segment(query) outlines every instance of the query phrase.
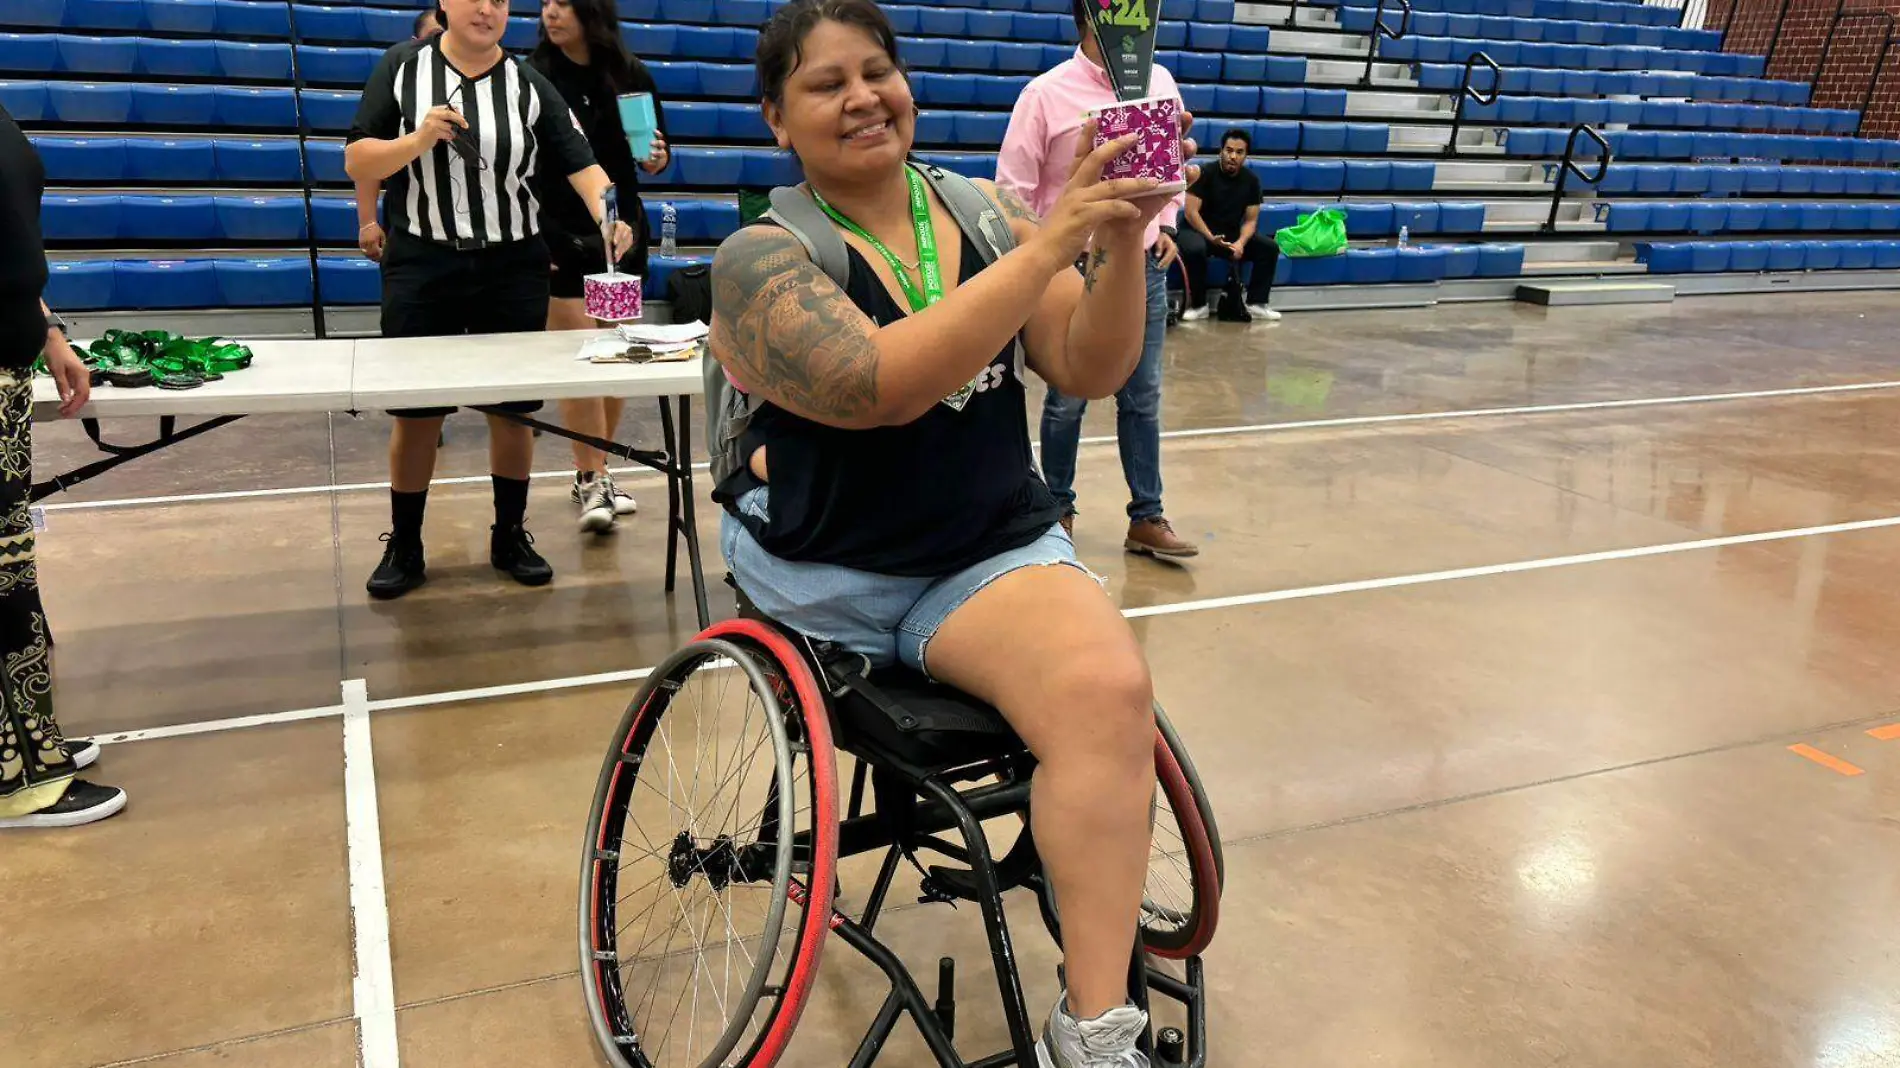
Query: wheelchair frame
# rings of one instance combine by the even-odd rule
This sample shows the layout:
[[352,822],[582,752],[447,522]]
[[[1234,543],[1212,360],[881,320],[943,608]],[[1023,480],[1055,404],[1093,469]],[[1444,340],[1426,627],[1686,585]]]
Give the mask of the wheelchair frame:
[[[778,995],[802,983],[788,1021],[779,1020],[786,1002],[775,1005],[742,1067],[761,1068],[774,1062],[788,1042],[822,960],[824,934],[834,934],[883,972],[891,986],[848,1066],[866,1068],[875,1063],[902,1016],[909,1015],[939,1068],[1036,1068],[1036,1033],[1026,1005],[1002,894],[1017,887],[1035,891],[1044,924],[1060,945],[1059,917],[1026,820],[1015,843],[1002,858],[994,855],[981,826],[986,819],[1027,813],[1034,760],[1022,746],[944,767],[922,768],[883,754],[866,755],[864,739],[854,738],[837,704],[855,691],[876,688],[820,646],[751,611],[741,602],[745,618],[714,625],[668,663],[668,671],[686,662],[678,658],[709,641],[749,646],[816,684],[819,707],[796,713],[799,720],[822,719],[805,739],[815,760],[818,747],[851,752],[857,761],[847,813],[826,819],[836,838],[817,851],[831,853],[832,873],[813,872],[814,837],[825,834],[815,805],[812,827],[789,834],[791,854],[807,861],[786,883],[786,896],[806,912],[797,937],[821,923],[802,973],[794,957]],[[955,960],[940,958],[936,1002],[932,1004],[906,964],[874,935],[893,883],[906,857],[923,873],[921,903],[975,902],[981,911],[1010,1043],[1008,1049],[968,1062],[956,1050]],[[1184,979],[1157,968],[1138,931],[1129,971],[1130,1000],[1145,1012],[1156,994],[1183,1006],[1188,1029],[1144,1033],[1139,1046],[1163,1068],[1203,1068],[1207,1060],[1205,982],[1199,952],[1184,956]],[[603,769],[582,873],[581,960],[598,1040],[616,1068],[654,1068],[637,1040],[611,1035],[592,968],[616,955],[597,950],[590,903],[595,865],[607,858],[601,822],[609,772],[629,761],[625,741]],[[886,852],[861,918],[854,920],[833,904],[837,862],[881,849]],[[727,849],[726,879],[764,882],[766,852],[783,848],[764,842]],[[1215,867],[1219,865],[1217,832],[1171,730],[1164,726],[1156,745],[1182,758],[1172,765],[1193,790]],[[777,827],[781,795],[775,780],[759,825],[762,840]],[[914,858],[924,850],[968,866],[968,871],[925,867]],[[809,706],[799,679],[785,678],[796,699]],[[688,849],[703,874],[709,851]],[[875,786],[875,808],[865,812],[866,784]],[[810,884],[818,877],[835,880],[819,895]],[[762,1059],[755,1059],[770,1032],[776,1044]],[[775,714],[793,720],[774,689]],[[954,828],[963,842],[959,845],[941,836]],[[601,910],[610,930],[614,912]],[[957,789],[993,777],[996,782]],[[645,712],[638,702],[628,715]]]

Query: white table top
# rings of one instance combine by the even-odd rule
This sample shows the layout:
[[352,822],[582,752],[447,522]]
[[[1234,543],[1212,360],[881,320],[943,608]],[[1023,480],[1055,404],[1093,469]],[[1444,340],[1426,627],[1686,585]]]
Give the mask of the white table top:
[[551,400],[606,396],[628,398],[694,395],[704,392],[700,359],[653,364],[602,364],[575,359],[582,344],[602,331],[562,331],[438,338],[364,339],[356,343],[356,367],[352,391],[356,409],[367,410],[414,405],[474,405],[538,399]]
[[[256,357],[251,367],[191,390],[98,386],[80,415],[100,418],[239,415],[381,410],[390,408],[488,404],[517,400],[550,400],[602,396],[633,398],[696,395],[704,392],[700,360],[645,364],[599,364],[575,359],[582,343],[601,331],[566,331],[436,338],[260,341],[248,344]],[[53,381],[41,375],[35,382],[35,419],[57,419],[58,396]]]
[[[260,341],[248,344],[255,357],[251,367],[191,390],[169,390],[152,387],[125,389],[104,385],[93,388],[90,401],[79,415],[101,418],[176,415],[201,416],[338,411],[349,410],[355,346],[352,340]],[[41,375],[34,381],[35,419],[58,419],[58,391],[51,379]]]

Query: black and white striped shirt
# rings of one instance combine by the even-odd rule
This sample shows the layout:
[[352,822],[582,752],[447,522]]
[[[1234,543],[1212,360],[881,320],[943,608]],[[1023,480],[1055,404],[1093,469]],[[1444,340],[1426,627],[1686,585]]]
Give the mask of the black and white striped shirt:
[[468,239],[502,242],[525,240],[539,232],[539,205],[533,190],[537,170],[550,167],[563,176],[575,174],[596,162],[589,147],[561,96],[541,73],[507,56],[477,78],[467,78],[442,54],[439,37],[402,43],[388,50],[366,84],[349,138],[396,139],[414,131],[433,106],[454,106],[468,122],[480,159],[471,164],[442,142],[385,180],[385,209],[389,228],[443,244]]

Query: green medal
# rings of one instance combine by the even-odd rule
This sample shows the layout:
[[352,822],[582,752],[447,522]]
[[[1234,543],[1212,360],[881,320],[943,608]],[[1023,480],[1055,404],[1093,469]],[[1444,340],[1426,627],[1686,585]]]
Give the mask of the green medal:
[[[837,211],[813,189],[813,197],[824,212],[839,225],[871,246],[887,262],[914,313],[920,312],[940,301],[944,295],[940,261],[924,180],[911,167],[906,166],[905,173],[907,178],[919,257],[918,275],[921,279],[922,289],[912,280],[909,268],[877,238]],[[976,391],[977,382],[983,377],[980,372],[977,377],[941,402],[960,412]]]

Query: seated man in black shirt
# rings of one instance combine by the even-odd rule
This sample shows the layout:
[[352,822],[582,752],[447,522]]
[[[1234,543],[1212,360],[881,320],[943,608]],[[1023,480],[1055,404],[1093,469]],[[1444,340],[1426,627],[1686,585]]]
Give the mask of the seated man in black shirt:
[[1207,318],[1217,296],[1207,290],[1208,262],[1215,250],[1232,264],[1232,270],[1239,271],[1244,263],[1253,265],[1245,303],[1255,319],[1278,320],[1280,315],[1267,306],[1280,252],[1272,235],[1257,235],[1256,228],[1262,202],[1262,188],[1258,178],[1244,165],[1251,147],[1250,135],[1242,129],[1230,129],[1223,135],[1218,166],[1205,168],[1188,191],[1184,215],[1187,225],[1180,230],[1177,243],[1188,285],[1188,304],[1181,318],[1186,322]]

